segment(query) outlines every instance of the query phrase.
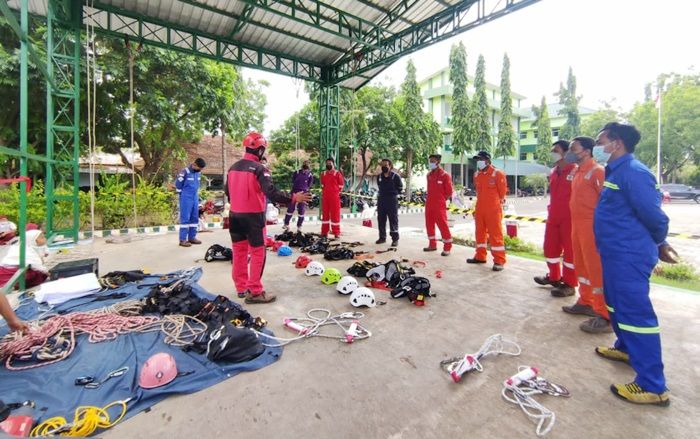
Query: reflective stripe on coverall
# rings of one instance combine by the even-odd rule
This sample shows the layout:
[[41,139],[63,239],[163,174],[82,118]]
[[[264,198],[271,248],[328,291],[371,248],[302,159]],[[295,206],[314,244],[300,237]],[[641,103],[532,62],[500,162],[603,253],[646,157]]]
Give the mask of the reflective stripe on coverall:
[[198,192],[200,184],[200,177],[201,173],[192,169],[190,165],[179,172],[175,183],[176,191],[179,196],[179,211],[180,222],[179,237],[180,241],[194,240],[196,236],[197,232],[199,217],[199,203]]
[[490,245],[494,263],[502,265],[506,263],[506,258],[502,224],[503,212],[502,205],[508,190],[505,174],[491,165],[473,175],[477,194],[476,206],[474,215],[475,223],[476,246],[475,259],[485,261],[487,256],[487,240]]
[[572,244],[572,227],[569,203],[571,195],[571,185],[577,169],[577,164],[568,164],[562,169],[555,167],[550,173],[550,202],[548,206],[548,215],[546,225],[543,249],[549,271],[548,277],[552,281],[563,281],[566,285],[574,287],[578,284],[575,271]]
[[453,190],[452,181],[450,175],[439,166],[427,174],[427,196],[425,213],[426,231],[428,235],[429,243],[429,248],[437,248],[437,242],[435,229],[436,225],[440,232],[445,251],[450,251],[452,247],[452,238],[447,219],[447,212],[446,201],[451,198]]
[[323,171],[320,178],[322,189],[322,221],[321,234],[324,236],[328,235],[330,227],[333,234],[337,236],[340,235],[340,211],[341,207],[340,198],[340,193],[344,185],[344,178],[342,173],[335,169],[328,171]]
[[595,241],[593,226],[594,211],[598,202],[605,178],[605,171],[603,167],[596,163],[594,159],[590,159],[580,165],[572,183],[572,190],[570,204],[572,223],[572,243],[574,259],[579,285],[579,295],[578,304],[591,306],[597,314],[609,320],[608,314],[603,293],[602,272],[600,257]]
[[662,195],[657,189],[655,178],[648,168],[629,153],[609,163],[606,169],[606,179],[594,216],[594,228],[596,241],[601,257],[605,300],[607,304],[612,326],[617,336],[616,348],[629,354],[630,364],[637,374],[635,382],[646,391],[660,394],[666,390],[662,359],[659,324],[649,296],[649,279],[658,260],[658,246],[664,243],[668,232],[668,218],[661,208]]

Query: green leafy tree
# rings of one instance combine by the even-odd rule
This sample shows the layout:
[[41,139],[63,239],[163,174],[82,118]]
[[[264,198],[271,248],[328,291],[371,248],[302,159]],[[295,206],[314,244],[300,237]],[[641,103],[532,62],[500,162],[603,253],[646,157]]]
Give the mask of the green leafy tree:
[[586,136],[595,138],[601,129],[606,123],[623,120],[622,115],[608,104],[606,104],[604,108],[588,115],[582,120],[580,134]]
[[297,133],[297,121],[299,128],[299,139],[300,149],[309,155],[312,165],[318,163],[320,147],[319,128],[317,105],[315,101],[311,101],[283,122],[282,126],[272,132],[270,136],[270,151],[279,157],[283,154],[288,154],[296,151]]
[[497,143],[495,155],[504,157],[504,163],[507,156],[512,156],[515,151],[515,146],[516,138],[515,131],[512,124],[512,103],[510,79],[509,74],[510,66],[510,62],[507,54],[504,54],[500,88],[501,92],[500,121],[499,120]]
[[425,168],[430,153],[437,150],[441,142],[439,126],[433,119],[431,115],[424,113],[422,107],[422,100],[416,78],[416,70],[412,60],[409,60],[405,79],[401,86],[401,95],[393,102],[399,123],[399,150],[405,164],[407,195],[410,199],[411,191],[411,178],[414,170]]
[[[667,90],[662,95],[661,147],[662,151],[661,168],[662,180],[666,182],[674,179],[677,173],[687,164],[700,164],[700,158],[700,126],[700,75],[672,75],[664,75],[660,80],[665,81]],[[642,137],[634,154],[652,169],[656,170],[658,122],[658,111],[653,101],[636,104],[629,115],[629,121],[640,130]]]
[[470,147],[469,140],[471,136],[470,131],[472,127],[472,123],[469,119],[469,101],[467,91],[468,80],[467,71],[467,56],[465,48],[462,42],[457,45],[452,45],[449,62],[450,74],[450,81],[453,87],[452,98],[452,105],[451,126],[453,127],[452,140],[452,151],[454,155],[458,155],[460,159],[460,167],[459,182],[463,184],[464,180],[463,172],[464,166],[464,154]]
[[475,93],[471,102],[469,119],[473,124],[472,138],[470,143],[474,150],[485,150],[490,152],[492,148],[491,126],[489,121],[490,117],[486,92],[485,69],[485,61],[483,55],[479,55],[476,72],[474,81]]
[[557,94],[559,97],[559,102],[562,106],[559,111],[559,115],[566,115],[566,120],[559,132],[559,138],[569,140],[581,133],[581,120],[578,109],[581,96],[576,95],[577,81],[570,66],[568,73],[567,84],[566,88],[560,83],[560,89]]
[[533,124],[536,128],[538,142],[535,152],[535,160],[542,163],[546,163],[550,160],[549,155],[552,143],[552,139],[550,119],[545,97],[543,96],[540,106],[533,106],[532,110],[535,116]]

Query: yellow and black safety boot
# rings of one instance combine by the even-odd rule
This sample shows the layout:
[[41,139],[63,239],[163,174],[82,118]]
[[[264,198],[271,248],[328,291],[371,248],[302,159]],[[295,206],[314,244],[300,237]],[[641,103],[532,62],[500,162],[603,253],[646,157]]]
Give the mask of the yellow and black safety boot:
[[595,352],[602,357],[610,360],[623,362],[629,364],[629,354],[613,347],[599,346],[595,348]]
[[666,407],[670,405],[669,391],[667,390],[659,394],[646,391],[640,387],[637,383],[633,382],[628,384],[613,384],[610,388],[613,394],[622,399],[628,402],[638,404],[648,404]]

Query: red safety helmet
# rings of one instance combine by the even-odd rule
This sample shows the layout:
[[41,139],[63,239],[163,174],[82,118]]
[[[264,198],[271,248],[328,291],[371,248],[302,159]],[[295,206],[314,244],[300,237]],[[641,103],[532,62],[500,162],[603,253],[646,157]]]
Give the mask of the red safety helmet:
[[304,255],[300,255],[295,262],[295,267],[298,268],[306,268],[307,266],[312,260],[309,256]]
[[273,245],[272,246],[273,250],[276,252],[283,246],[285,245],[285,242],[283,241],[275,241]]
[[175,360],[170,354],[162,352],[150,357],[144,364],[141,371],[139,381],[139,386],[145,389],[149,389],[159,387],[167,384],[171,382],[177,377],[178,373]]
[[246,135],[243,141],[243,147],[249,149],[256,150],[262,148],[267,148],[268,144],[267,141],[263,135],[257,132],[251,132]]

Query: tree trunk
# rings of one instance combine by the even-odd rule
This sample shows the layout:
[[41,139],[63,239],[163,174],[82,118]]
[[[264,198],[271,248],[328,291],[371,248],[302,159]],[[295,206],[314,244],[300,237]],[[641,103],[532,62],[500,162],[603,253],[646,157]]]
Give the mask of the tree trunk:
[[466,181],[464,177],[464,156],[463,152],[461,153],[460,154],[460,162],[459,179],[459,183],[464,186],[466,187]]
[[411,186],[412,170],[413,154],[413,150],[409,149],[407,152],[406,163],[407,168],[406,173],[406,201],[410,202],[411,198],[411,190],[412,192]]

